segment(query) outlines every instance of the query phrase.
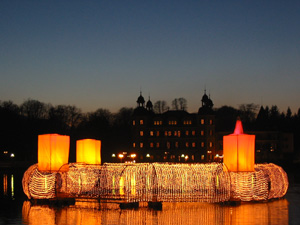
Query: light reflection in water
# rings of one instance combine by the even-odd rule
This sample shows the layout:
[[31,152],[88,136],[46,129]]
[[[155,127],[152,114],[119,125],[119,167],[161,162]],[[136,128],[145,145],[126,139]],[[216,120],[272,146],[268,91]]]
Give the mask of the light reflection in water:
[[6,196],[7,196],[7,174],[3,174],[3,195]]
[[256,224],[265,225],[289,224],[288,209],[288,201],[284,199],[274,201],[265,203],[247,203],[236,206],[231,206],[218,204],[202,203],[163,203],[163,207],[162,211],[151,210],[146,207],[146,203],[137,210],[121,210],[117,204],[107,203],[100,204],[95,201],[79,202],[72,206],[55,209],[48,206],[42,206],[38,205],[32,206],[29,201],[24,201],[22,213],[24,223],[30,225],[74,225],[117,224],[156,224],[160,225],[187,224],[223,224],[227,225],[234,224]]
[[11,175],[11,197],[14,198],[14,177],[15,176]]
[[[9,176],[8,174],[3,174],[3,196],[10,196],[13,200],[14,198],[14,175]],[[9,179],[10,177],[10,181]]]

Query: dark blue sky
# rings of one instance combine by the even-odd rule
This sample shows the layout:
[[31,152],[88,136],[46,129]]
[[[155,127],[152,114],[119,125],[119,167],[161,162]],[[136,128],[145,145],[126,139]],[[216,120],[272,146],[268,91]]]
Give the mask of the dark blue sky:
[[68,104],[75,105],[85,111],[92,111],[102,107],[115,112],[123,106],[133,107],[141,89],[146,101],[150,93],[151,101],[166,100],[170,106],[174,98],[185,97],[188,102],[188,111],[196,112],[201,104],[201,100],[205,87],[217,107],[228,105],[238,108],[239,104],[252,103],[271,106],[276,104],[284,113],[289,106],[295,114],[300,106],[300,1],[179,1],[175,0],[165,1],[108,1],[76,1],[52,0],[47,1],[1,0],[0,5],[0,77],[0,101],[11,100],[18,105],[29,98],[52,104]]

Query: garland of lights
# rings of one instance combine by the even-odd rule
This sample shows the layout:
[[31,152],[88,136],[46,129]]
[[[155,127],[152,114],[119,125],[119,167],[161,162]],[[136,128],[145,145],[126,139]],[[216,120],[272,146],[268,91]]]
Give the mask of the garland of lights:
[[195,164],[165,163],[154,163],[118,164],[108,163],[101,165],[93,165],[78,163],[70,163],[63,166],[57,173],[39,172],[37,164],[30,167],[24,174],[22,182],[24,193],[31,199],[72,198],[98,198],[104,200],[122,200],[126,202],[144,202],[149,201],[172,202],[207,202],[244,201],[259,201],[282,197],[286,194],[288,187],[288,180],[287,175],[282,168],[274,164],[259,164],[255,165],[255,171],[251,172],[231,172],[227,171],[222,163]]

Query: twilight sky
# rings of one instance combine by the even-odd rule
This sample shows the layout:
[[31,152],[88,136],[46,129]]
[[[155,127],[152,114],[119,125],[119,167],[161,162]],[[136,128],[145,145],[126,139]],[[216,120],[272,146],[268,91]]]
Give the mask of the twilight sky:
[[295,114],[300,106],[300,1],[223,0],[219,1],[163,0],[142,1],[138,0],[125,1],[101,0],[70,1],[64,0],[0,0],[0,101],[11,100],[18,105],[29,98],[56,105],[60,104],[75,105],[87,113],[102,107],[116,113],[121,107],[135,107],[137,98],[141,89],[146,101],[149,95],[153,103],[158,100],[165,100],[171,107],[171,101],[175,98],[183,97],[187,100],[189,112],[196,112],[200,106],[205,87],[216,107],[227,105],[237,108],[241,104],[253,103],[266,106],[277,105],[280,110],[285,112],[289,106]]

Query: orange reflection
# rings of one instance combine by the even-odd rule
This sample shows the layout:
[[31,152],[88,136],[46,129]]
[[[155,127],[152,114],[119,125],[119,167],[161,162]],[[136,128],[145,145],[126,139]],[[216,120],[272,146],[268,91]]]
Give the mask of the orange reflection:
[[226,224],[224,225],[239,224],[282,225],[289,223],[288,208],[288,202],[285,198],[280,200],[264,203],[252,203],[242,204],[238,206],[232,206],[216,204],[202,203],[163,203],[163,207],[161,211],[150,210],[146,207],[146,203],[137,210],[120,210],[118,204],[106,203],[99,203],[95,201],[79,202],[72,206],[61,208],[52,208],[48,206],[31,206],[29,201],[24,201],[22,213],[24,223],[31,225],[72,225],[70,224],[83,225],[110,224],[155,224],[162,225],[185,224]]

